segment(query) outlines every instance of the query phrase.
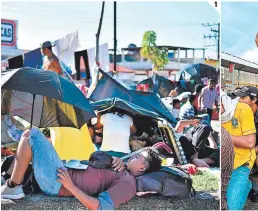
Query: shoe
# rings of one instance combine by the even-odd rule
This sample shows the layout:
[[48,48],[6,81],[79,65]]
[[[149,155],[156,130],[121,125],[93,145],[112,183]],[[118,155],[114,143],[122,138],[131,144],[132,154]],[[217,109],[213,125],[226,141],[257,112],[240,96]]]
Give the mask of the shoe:
[[25,195],[22,188],[22,185],[18,185],[13,188],[8,187],[7,184],[4,184],[1,188],[1,198],[6,199],[20,199],[25,197]]

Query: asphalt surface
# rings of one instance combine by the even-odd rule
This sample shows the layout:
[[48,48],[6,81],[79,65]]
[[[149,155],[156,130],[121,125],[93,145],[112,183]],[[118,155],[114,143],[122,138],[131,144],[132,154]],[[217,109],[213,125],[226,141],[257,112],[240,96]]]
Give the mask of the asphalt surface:
[[[159,196],[154,196],[150,197],[136,197],[127,203],[122,205],[117,209],[122,210],[219,210],[220,205],[219,200],[212,199],[207,200],[194,198],[190,199],[176,198],[167,198]],[[83,205],[76,199],[71,197],[67,198],[53,197],[46,196],[42,194],[35,194],[33,195],[26,195],[25,199],[17,200],[11,200],[1,199],[1,209],[4,210],[80,210],[85,209]]]

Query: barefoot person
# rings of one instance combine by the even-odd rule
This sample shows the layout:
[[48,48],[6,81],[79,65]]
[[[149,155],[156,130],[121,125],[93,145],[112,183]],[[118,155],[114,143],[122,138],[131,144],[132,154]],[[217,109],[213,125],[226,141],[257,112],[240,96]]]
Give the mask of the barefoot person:
[[52,52],[52,47],[54,47],[54,45],[52,45],[50,41],[45,41],[41,46],[41,51],[44,56],[43,65],[43,69],[45,70],[49,70],[55,72],[60,75],[62,75],[62,72],[61,67],[59,61],[59,60],[56,55]]
[[25,131],[20,141],[18,148],[13,171],[11,177],[1,189],[1,197],[8,199],[20,199],[25,196],[22,189],[21,185],[24,175],[29,164],[32,161],[35,177],[39,186],[44,193],[50,196],[74,196],[86,207],[91,210],[102,209],[110,210],[128,201],[134,197],[136,193],[136,182],[135,177],[143,174],[147,171],[155,170],[159,169],[161,165],[161,161],[157,155],[152,150],[147,150],[134,156],[127,162],[125,170],[118,172],[107,169],[100,169],[89,166],[86,170],[81,170],[65,169],[63,162],[60,159],[53,146],[37,128],[32,128],[32,130]]

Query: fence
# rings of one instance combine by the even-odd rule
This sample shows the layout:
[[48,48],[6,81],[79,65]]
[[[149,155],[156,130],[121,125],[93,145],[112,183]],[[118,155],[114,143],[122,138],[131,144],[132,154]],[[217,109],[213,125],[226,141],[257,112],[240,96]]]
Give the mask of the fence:
[[225,67],[224,67],[222,68],[221,69],[221,78],[222,84],[226,86],[225,89],[229,91],[231,91],[237,87],[246,86],[254,86],[258,87],[258,71],[257,74],[253,73],[246,72],[235,69],[232,73],[229,72],[229,68]]

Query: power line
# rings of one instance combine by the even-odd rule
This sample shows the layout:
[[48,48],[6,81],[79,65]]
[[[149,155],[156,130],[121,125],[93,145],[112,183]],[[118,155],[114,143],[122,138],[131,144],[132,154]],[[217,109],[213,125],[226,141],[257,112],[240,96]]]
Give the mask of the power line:
[[[202,26],[205,27],[210,27],[210,31],[214,33],[213,34],[205,35],[204,34],[204,39],[212,39],[217,40],[217,44],[213,45],[205,45],[205,47],[212,47],[216,46],[217,48],[217,57],[219,61],[220,59],[220,23],[203,23]],[[212,28],[213,26],[217,26],[217,29]]]

